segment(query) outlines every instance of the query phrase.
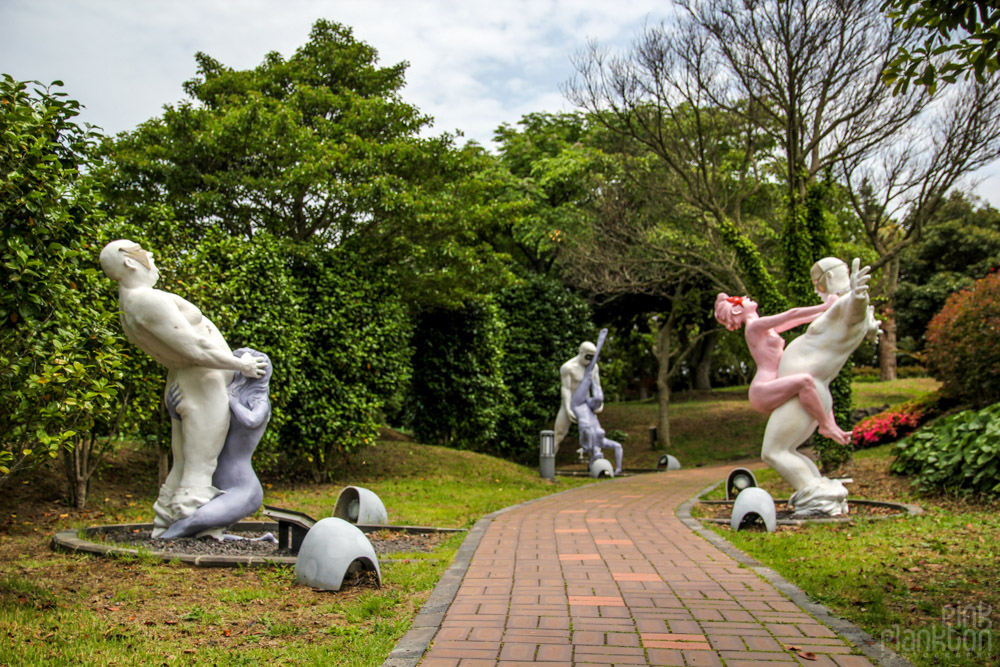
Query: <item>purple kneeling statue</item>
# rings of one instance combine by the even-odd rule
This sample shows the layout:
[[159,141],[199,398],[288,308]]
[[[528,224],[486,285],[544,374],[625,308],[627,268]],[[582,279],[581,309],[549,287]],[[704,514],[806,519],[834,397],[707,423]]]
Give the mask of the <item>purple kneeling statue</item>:
[[[263,434],[271,414],[268,391],[272,370],[270,359],[261,352],[241,347],[232,353],[238,358],[247,353],[266,360],[266,370],[261,378],[248,378],[237,371],[228,386],[231,416],[229,429],[212,478],[212,485],[222,492],[200,507],[190,516],[172,523],[159,537],[165,539],[194,536],[211,536],[224,540],[223,530],[258,510],[263,500],[263,489],[251,465],[251,458]],[[166,402],[172,419],[181,419],[177,409],[183,399],[178,388],[175,384],[169,389]]]

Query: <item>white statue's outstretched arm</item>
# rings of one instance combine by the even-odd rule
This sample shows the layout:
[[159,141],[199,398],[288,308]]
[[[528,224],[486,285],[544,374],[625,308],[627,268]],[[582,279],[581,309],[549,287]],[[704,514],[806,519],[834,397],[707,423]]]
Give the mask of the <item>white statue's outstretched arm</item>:
[[254,357],[248,353],[238,358],[232,355],[231,350],[214,344],[210,339],[198,333],[184,316],[168,294],[150,289],[133,301],[130,314],[133,319],[162,344],[168,347],[192,366],[238,371],[248,377],[258,378],[263,376],[267,362],[261,357]]

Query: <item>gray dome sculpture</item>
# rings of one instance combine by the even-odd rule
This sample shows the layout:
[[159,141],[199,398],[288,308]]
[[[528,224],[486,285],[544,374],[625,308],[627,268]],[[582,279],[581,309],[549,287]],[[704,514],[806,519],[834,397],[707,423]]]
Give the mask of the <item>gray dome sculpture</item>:
[[660,470],[666,469],[667,470],[680,470],[682,467],[678,459],[672,455],[667,454],[660,457],[657,463],[657,469]]
[[773,498],[767,491],[758,487],[750,487],[742,491],[736,498],[733,505],[731,520],[731,527],[733,531],[738,531],[751,523],[756,516],[764,523],[768,532],[774,532],[776,528],[776,510]]
[[377,556],[369,540],[360,529],[340,518],[332,517],[318,521],[307,533],[299,550],[295,567],[296,578],[299,583],[320,590],[336,591],[340,589],[347,573],[362,570],[374,572],[380,586],[381,576]]
[[734,500],[745,489],[758,486],[754,475],[749,469],[742,467],[737,467],[732,470],[727,477],[726,486],[726,500]]
[[389,523],[386,509],[383,503],[375,493],[362,487],[348,486],[342,490],[335,505],[333,516],[346,520],[353,524],[368,525],[385,525]]
[[589,466],[590,472],[591,478],[614,477],[614,469],[610,461],[604,458],[599,458],[592,461]]

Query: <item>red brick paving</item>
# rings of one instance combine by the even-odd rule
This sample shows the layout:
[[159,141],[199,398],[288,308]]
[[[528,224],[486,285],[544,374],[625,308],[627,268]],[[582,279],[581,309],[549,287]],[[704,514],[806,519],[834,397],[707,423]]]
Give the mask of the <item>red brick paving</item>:
[[[814,665],[861,667],[873,665],[830,630],[763,580],[687,528],[675,515],[677,507],[707,485],[725,477],[728,468],[703,468],[621,478],[555,495],[498,515],[491,522],[474,555],[457,594],[420,666],[425,667],[461,667],[530,665],[665,665],[716,667]],[[796,654],[809,650],[817,660],[805,661]]]

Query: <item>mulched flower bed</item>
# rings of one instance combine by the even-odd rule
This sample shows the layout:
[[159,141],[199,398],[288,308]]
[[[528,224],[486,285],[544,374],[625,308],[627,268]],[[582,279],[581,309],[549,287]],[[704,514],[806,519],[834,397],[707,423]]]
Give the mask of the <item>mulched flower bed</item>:
[[[908,514],[906,508],[898,506],[872,505],[859,503],[848,498],[849,514],[839,517],[817,517],[813,519],[833,519],[846,522],[854,519],[867,518],[886,518]],[[698,518],[724,520],[727,525],[732,514],[732,503],[699,502],[698,507]],[[790,521],[809,520],[808,518],[795,517],[785,502],[776,499],[775,504],[777,521],[786,520]]]
[[[124,527],[119,529],[110,528],[91,536],[91,540],[134,548],[143,548],[150,551],[192,555],[216,555],[270,557],[290,555],[285,551],[279,550],[277,544],[269,541],[254,541],[250,539],[220,541],[210,537],[198,538],[179,538],[171,540],[153,539],[150,530]],[[416,552],[429,552],[452,533],[408,533],[400,531],[381,530],[367,535],[377,555]],[[263,532],[248,532],[232,531],[231,534],[247,538],[256,538],[262,536]]]

